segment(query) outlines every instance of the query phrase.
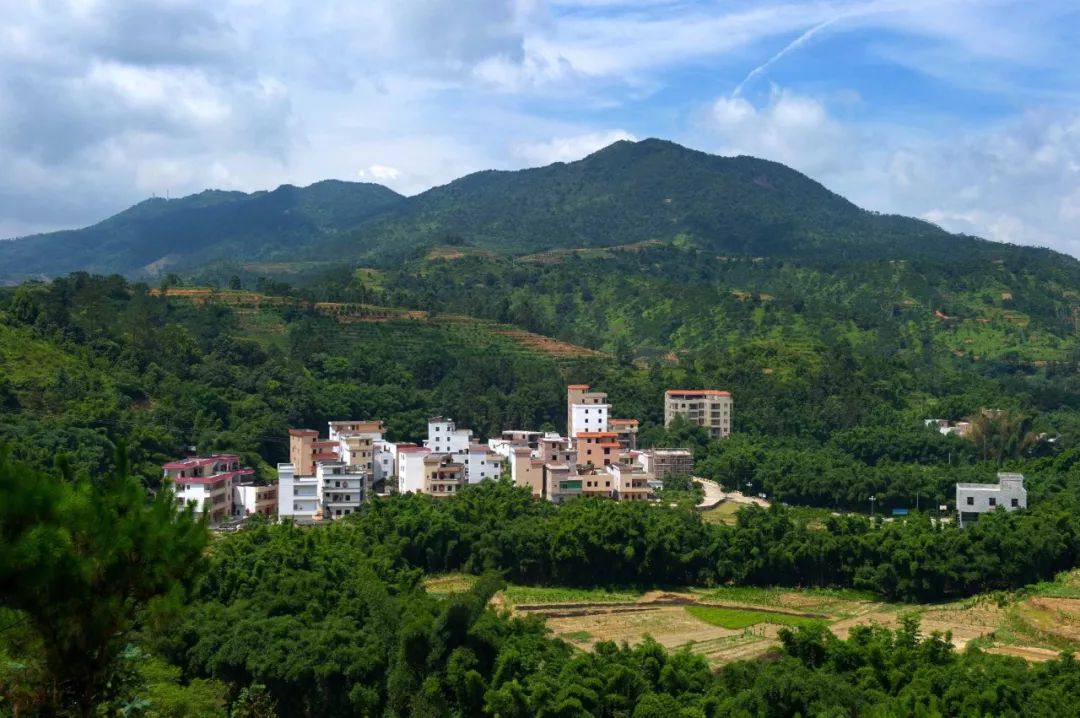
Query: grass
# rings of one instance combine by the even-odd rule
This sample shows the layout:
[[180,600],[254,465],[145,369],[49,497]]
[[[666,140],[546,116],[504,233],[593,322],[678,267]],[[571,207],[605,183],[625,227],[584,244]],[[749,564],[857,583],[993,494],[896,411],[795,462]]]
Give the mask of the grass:
[[767,606],[781,606],[788,605],[784,598],[793,594],[804,597],[819,599],[822,605],[845,601],[857,602],[876,601],[877,597],[871,592],[852,589],[824,589],[820,588],[802,589],[795,589],[783,587],[764,587],[733,586],[713,589],[701,595],[704,600],[746,603]]
[[733,630],[741,629],[762,623],[770,623],[794,627],[814,625],[823,622],[819,619],[760,611],[691,605],[685,607],[690,614],[700,620],[710,624]]
[[429,593],[437,595],[446,595],[465,592],[472,588],[479,578],[468,574],[454,573],[429,577],[424,580],[424,588]]
[[1035,595],[1058,598],[1080,598],[1080,572],[1074,571],[1061,572],[1051,581],[1044,581],[1029,587],[1029,592]]
[[573,631],[560,634],[558,637],[564,640],[574,642],[588,642],[593,637],[588,631],[580,630],[578,631]]
[[509,603],[516,604],[581,603],[595,603],[636,601],[641,596],[641,592],[623,591],[609,591],[605,589],[578,589],[572,588],[519,586],[511,585],[505,590],[505,595]]
[[713,508],[702,512],[702,519],[707,523],[722,523],[731,525],[736,522],[736,514],[744,505],[729,501],[724,501]]

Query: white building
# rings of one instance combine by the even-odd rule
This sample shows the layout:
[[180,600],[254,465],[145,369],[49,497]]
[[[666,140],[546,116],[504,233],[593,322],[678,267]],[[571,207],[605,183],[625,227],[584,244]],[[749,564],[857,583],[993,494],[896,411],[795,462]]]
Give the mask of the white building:
[[308,521],[321,520],[323,515],[321,498],[320,481],[316,476],[297,476],[294,465],[290,463],[279,463],[277,467],[278,471],[278,515],[282,518],[292,518],[299,521]]
[[366,498],[368,475],[342,462],[337,462],[320,462],[316,468],[316,477],[320,484],[324,518],[336,518],[356,512]]
[[396,445],[385,440],[377,440],[374,445],[373,477],[374,481],[384,481],[392,478],[396,476]]
[[591,391],[590,385],[580,384],[567,386],[567,433],[570,438],[576,438],[579,432],[607,432],[609,428],[608,417],[610,406],[607,402],[607,393]]
[[269,517],[276,515],[278,507],[278,484],[257,484],[251,481],[245,481],[234,485],[233,490],[233,518],[239,518],[259,514]]
[[[230,454],[222,454],[205,457],[193,457],[167,463],[162,466],[164,479],[172,483],[176,493],[176,500],[179,505],[193,504],[196,515],[207,514],[211,524],[215,525],[234,517],[247,515],[246,506],[241,506],[238,513],[236,502],[238,486],[255,486],[253,469],[241,466],[239,456]],[[251,506],[253,512],[255,508],[254,502]]]
[[278,464],[278,513],[280,517],[305,522],[341,517],[357,511],[368,496],[367,485],[368,479],[365,474],[339,461],[325,461],[317,463],[315,476],[297,476],[293,465],[288,463]]
[[472,431],[467,429],[457,429],[453,420],[442,417],[432,417],[428,423],[428,438],[424,443],[425,447],[438,454],[463,454],[467,453],[472,442]]
[[501,477],[504,457],[483,445],[474,444],[469,447],[467,454],[455,456],[459,460],[463,459],[468,483],[473,484],[478,483],[488,478],[497,479]]
[[1027,493],[1023,484],[1024,478],[1022,474],[1014,473],[997,473],[998,484],[956,483],[956,504],[960,525],[977,518],[979,514],[990,512],[1002,506],[1007,512],[1027,507]]
[[432,453],[428,448],[411,445],[397,445],[397,471],[399,491],[403,493],[409,492],[422,493],[426,484],[425,477],[424,458]]

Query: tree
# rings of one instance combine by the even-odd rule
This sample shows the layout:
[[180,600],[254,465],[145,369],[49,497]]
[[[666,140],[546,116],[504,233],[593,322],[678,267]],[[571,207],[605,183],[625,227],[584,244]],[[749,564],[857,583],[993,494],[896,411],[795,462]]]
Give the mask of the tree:
[[195,518],[190,508],[178,511],[172,491],[165,489],[149,501],[140,482],[128,475],[126,456],[118,450],[115,472],[95,480],[73,473],[66,461],[59,460],[55,474],[42,473],[10,460],[6,450],[0,452],[0,606],[18,611],[40,637],[49,688],[43,715],[93,715],[96,705],[109,699],[109,684],[136,620],[149,608],[148,618],[163,619],[201,573],[208,533],[204,522]]

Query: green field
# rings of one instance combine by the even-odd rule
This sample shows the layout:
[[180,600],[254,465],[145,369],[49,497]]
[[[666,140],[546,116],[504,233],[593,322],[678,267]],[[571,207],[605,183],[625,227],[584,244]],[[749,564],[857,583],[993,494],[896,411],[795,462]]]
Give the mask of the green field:
[[505,594],[507,601],[512,604],[585,603],[623,602],[639,600],[641,592],[625,591],[609,591],[605,589],[578,589],[574,588],[517,586],[511,585],[506,589]]
[[696,618],[710,624],[733,630],[745,628],[762,623],[770,623],[788,626],[807,626],[823,622],[819,619],[771,612],[735,609],[707,606],[685,606],[686,611]]

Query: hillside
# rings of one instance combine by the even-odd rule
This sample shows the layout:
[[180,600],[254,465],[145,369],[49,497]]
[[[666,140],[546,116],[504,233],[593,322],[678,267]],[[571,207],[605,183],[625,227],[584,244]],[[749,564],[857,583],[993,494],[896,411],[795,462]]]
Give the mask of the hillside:
[[355,234],[353,247],[373,254],[391,247],[426,244],[451,238],[481,247],[516,253],[529,253],[544,250],[618,245],[651,240],[668,240],[734,254],[851,259],[873,257],[945,256],[959,243],[968,249],[984,242],[950,235],[934,225],[908,218],[878,215],[861,209],[811,179],[783,165],[751,157],[718,157],[660,140],[620,141],[579,161],[526,170],[478,172],[411,198],[389,215],[366,224]]
[[334,260],[393,265],[431,247],[445,245],[498,254],[520,255],[660,242],[722,254],[789,259],[828,269],[857,261],[929,259],[942,262],[1003,260],[1060,265],[1080,281],[1080,262],[1049,250],[1001,244],[953,234],[920,220],[874,213],[860,208],[811,179],[783,165],[750,157],[718,157],[660,140],[615,143],[579,161],[517,171],[480,171],[407,199],[380,185],[327,181],[302,189],[290,186],[252,194],[211,191],[176,200],[151,199],[91,227],[0,243],[0,283],[79,270],[149,278],[170,271],[186,272],[224,262],[289,268]]
[[154,276],[169,271],[185,271],[204,263],[227,257],[271,259],[292,253],[305,244],[329,240],[403,198],[380,184],[323,181],[301,189],[287,184],[271,191],[248,194],[210,190],[175,200],[152,198],[88,228],[39,235],[0,243],[0,283],[76,271],[134,276]]

